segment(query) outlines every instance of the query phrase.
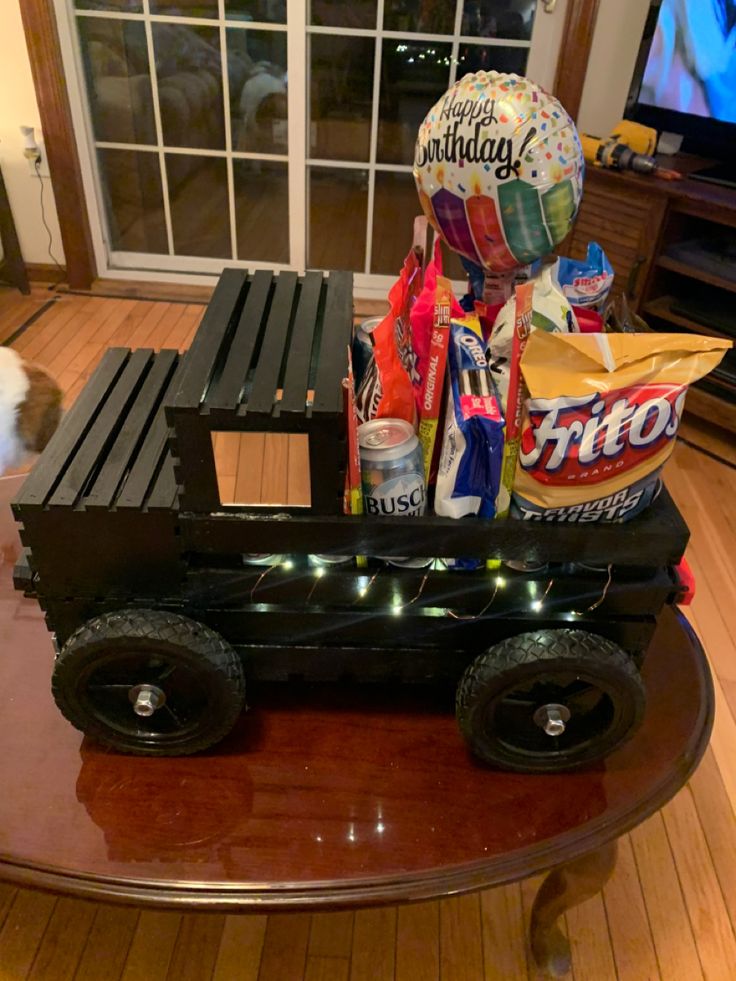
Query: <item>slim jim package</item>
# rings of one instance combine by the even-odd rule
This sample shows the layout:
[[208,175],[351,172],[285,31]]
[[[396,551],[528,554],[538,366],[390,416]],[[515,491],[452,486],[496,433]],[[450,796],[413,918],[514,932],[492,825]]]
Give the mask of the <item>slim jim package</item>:
[[520,361],[529,396],[525,401],[512,513],[522,519],[566,522],[624,521],[635,516],[655,499],[661,487],[660,470],[673,450],[688,386],[718,366],[731,341],[686,334],[556,334],[534,331]]
[[421,400],[419,408],[420,418],[418,434],[423,454],[425,476],[429,483],[441,405],[447,358],[453,295],[450,281],[438,275],[436,283],[433,320]]

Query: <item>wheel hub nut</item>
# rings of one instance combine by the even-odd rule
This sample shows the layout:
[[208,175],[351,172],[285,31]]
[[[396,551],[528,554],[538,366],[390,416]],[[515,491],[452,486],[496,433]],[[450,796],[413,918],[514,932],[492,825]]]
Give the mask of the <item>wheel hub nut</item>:
[[136,714],[143,717],[149,717],[153,715],[155,711],[163,705],[165,698],[163,691],[155,686],[151,685],[140,685],[130,690],[130,699],[133,704],[133,709]]
[[552,737],[559,737],[566,731],[566,724],[570,718],[570,712],[565,705],[551,703],[538,708],[534,715],[534,722],[543,729],[546,734]]

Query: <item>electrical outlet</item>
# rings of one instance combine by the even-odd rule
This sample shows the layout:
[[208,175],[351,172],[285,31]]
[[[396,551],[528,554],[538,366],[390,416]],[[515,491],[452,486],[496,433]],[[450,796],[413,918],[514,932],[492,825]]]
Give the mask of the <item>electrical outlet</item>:
[[35,160],[29,158],[28,163],[30,176],[36,178],[40,177],[45,178],[50,178],[50,173],[49,171],[44,142],[41,139],[36,141],[40,157],[40,161],[37,169]]

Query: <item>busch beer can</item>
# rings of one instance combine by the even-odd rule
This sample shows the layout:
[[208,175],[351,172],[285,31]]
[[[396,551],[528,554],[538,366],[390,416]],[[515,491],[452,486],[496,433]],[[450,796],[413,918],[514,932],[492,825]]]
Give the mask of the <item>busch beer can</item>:
[[420,444],[412,426],[406,421],[399,419],[381,418],[362,424],[358,428],[365,513],[369,516],[417,516],[424,514],[426,499],[423,459]]

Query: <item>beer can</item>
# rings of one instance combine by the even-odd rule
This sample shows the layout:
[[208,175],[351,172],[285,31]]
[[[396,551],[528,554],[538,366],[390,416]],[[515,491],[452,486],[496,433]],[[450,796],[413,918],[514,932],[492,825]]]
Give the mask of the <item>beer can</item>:
[[[365,514],[369,516],[419,516],[425,512],[426,496],[422,450],[412,426],[404,420],[387,418],[372,420],[357,427],[361,458],[362,484]],[[383,560],[400,567],[420,568],[430,564],[432,558],[381,556]]]
[[384,318],[380,317],[373,317],[363,321],[355,327],[352,346],[352,357],[354,380],[356,391],[360,385],[370,362],[373,357],[373,342],[372,333]]
[[353,562],[354,557],[350,556],[321,554],[311,554],[307,560],[311,568],[326,568],[340,566],[349,564]]

